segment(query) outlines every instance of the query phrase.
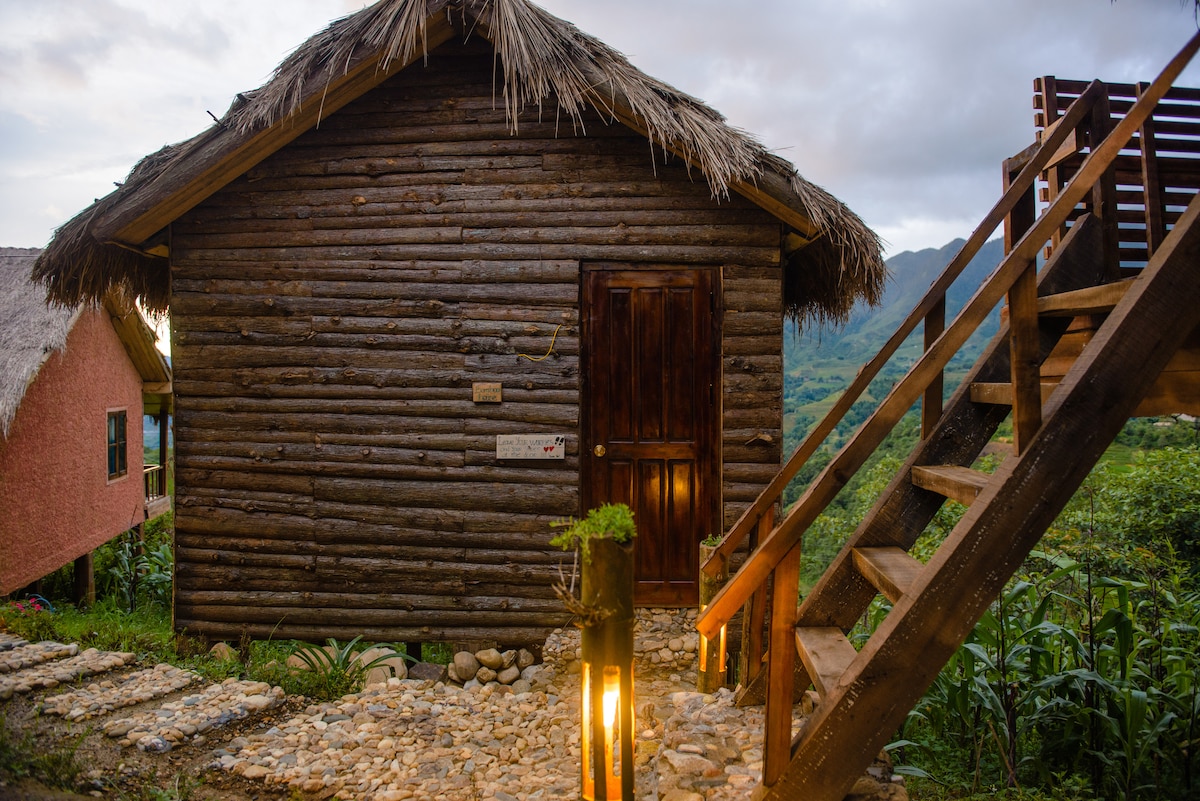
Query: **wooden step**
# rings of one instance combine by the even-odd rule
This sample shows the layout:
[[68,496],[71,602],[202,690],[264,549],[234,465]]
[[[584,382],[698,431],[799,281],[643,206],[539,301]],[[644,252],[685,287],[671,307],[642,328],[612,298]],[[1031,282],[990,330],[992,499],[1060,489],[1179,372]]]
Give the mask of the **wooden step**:
[[911,471],[912,483],[917,486],[937,493],[968,506],[972,503],[990,479],[990,475],[970,468],[954,465],[929,465],[925,466],[914,466]]
[[890,601],[895,604],[908,590],[924,568],[924,564],[912,557],[903,549],[897,546],[854,547],[853,552],[854,562],[860,573]]
[[1038,315],[1043,316],[1070,317],[1092,314],[1105,314],[1111,311],[1126,293],[1135,278],[1122,281],[1099,285],[1038,298]]
[[[1013,389],[1011,383],[986,383],[978,382],[970,384],[970,400],[975,403],[1005,406],[1012,406]],[[1042,382],[1041,387],[1041,395],[1043,404],[1058,385],[1056,383]]]
[[840,629],[836,627],[796,627],[796,647],[810,679],[821,697],[825,697],[834,688],[858,653]]

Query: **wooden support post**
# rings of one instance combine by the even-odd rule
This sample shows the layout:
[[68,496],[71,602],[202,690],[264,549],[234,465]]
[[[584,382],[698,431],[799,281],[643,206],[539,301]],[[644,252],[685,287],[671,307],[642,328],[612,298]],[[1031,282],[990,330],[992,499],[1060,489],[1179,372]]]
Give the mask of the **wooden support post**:
[[794,674],[797,657],[795,627],[798,598],[801,549],[801,542],[797,541],[779,563],[775,570],[772,597],[764,731],[764,759],[763,784],[769,787],[776,782],[790,763],[792,730],[791,726],[794,692]]
[[169,432],[169,415],[166,409],[161,409],[157,419],[159,434],[159,463],[162,467],[163,471],[162,476],[162,490],[163,494],[168,494],[167,489],[167,475]]
[[[738,675],[738,681],[742,687],[748,688],[761,671],[764,648],[764,627],[766,619],[766,604],[767,596],[766,587],[761,587],[753,593],[743,610],[743,623]],[[769,534],[774,524],[774,510],[772,506],[760,519],[749,535],[749,545],[751,553],[757,546],[759,541]]]
[[[727,646],[726,627],[722,626],[718,637],[710,639],[701,635],[697,680],[697,688],[700,693],[711,693],[725,686],[727,677],[726,654]],[[701,612],[728,579],[728,563],[714,576],[699,570],[699,607]],[[716,549],[715,546],[700,544],[700,565],[704,564]]]
[[96,591],[93,553],[89,552],[75,559],[73,570],[73,600],[78,608],[89,608],[95,605]]
[[[941,418],[943,406],[944,371],[939,371],[930,381],[922,397],[921,418],[921,438],[927,438]],[[946,308],[946,300],[944,294],[924,318],[924,349],[928,351],[945,330]]]
[[[1157,159],[1155,126],[1153,116],[1146,119],[1139,131],[1139,142],[1141,154],[1142,178],[1145,212],[1147,251],[1147,261],[1151,258],[1156,250],[1160,247],[1166,234],[1163,212],[1164,204]],[[1149,87],[1149,83],[1141,82],[1136,85],[1138,96],[1142,95]]]
[[[1120,235],[1117,204],[1115,164],[1110,164],[1093,186],[1088,204],[1102,224],[1104,263],[1104,273],[1109,281],[1121,279],[1120,262]],[[1092,110],[1089,128],[1089,146],[1094,152],[1107,137],[1112,127],[1108,92],[1104,91],[1098,99]]]
[[1012,388],[1013,392],[1012,418],[1014,437],[1014,453],[1020,454],[1041,426],[1040,346],[1037,311],[1037,277],[1035,264],[1031,263],[1008,292]]
[[423,643],[414,641],[404,643],[406,655],[413,658],[418,662],[423,661],[422,656],[422,649]]

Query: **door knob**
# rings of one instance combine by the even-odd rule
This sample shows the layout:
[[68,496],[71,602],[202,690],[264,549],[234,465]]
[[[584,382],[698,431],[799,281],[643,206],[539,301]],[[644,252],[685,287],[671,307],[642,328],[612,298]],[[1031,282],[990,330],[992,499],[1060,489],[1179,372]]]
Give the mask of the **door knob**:
[[597,444],[599,445],[595,445],[593,451],[595,456],[599,457],[603,457],[606,453],[606,449],[603,445]]

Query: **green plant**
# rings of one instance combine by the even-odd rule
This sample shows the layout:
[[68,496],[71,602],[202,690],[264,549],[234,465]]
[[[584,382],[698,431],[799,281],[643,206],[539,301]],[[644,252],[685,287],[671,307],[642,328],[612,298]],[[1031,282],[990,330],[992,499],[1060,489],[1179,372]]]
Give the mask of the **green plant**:
[[36,596],[22,601],[13,601],[0,608],[0,621],[6,629],[19,636],[32,642],[58,639],[52,607],[42,599]]
[[570,518],[552,523],[552,527],[563,528],[561,532],[551,539],[550,544],[563,550],[579,550],[585,563],[590,560],[589,540],[594,539],[610,539],[619,543],[629,543],[636,535],[633,513],[626,504],[605,504],[589,511],[587,515],[581,520]]
[[18,739],[14,739],[14,733],[8,728],[6,717],[0,713],[0,775],[16,780],[32,778],[52,787],[63,789],[72,789],[83,767],[75,757],[87,731],[69,738],[50,750],[35,742],[32,733],[26,732]]
[[361,635],[342,645],[334,638],[328,638],[326,647],[304,642],[296,647],[293,655],[305,664],[306,671],[296,671],[296,679],[308,690],[302,694],[325,700],[334,700],[346,694],[361,691],[371,670],[396,657],[417,661],[393,649],[368,661],[363,661],[362,656],[368,648],[360,646]]

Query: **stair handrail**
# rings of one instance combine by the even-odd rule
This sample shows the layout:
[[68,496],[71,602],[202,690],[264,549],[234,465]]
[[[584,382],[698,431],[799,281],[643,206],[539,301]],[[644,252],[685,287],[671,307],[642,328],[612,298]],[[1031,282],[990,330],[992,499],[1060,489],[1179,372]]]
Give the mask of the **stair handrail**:
[[850,384],[822,419],[808,434],[768,485],[738,519],[702,566],[703,571],[711,576],[717,575],[752,528],[781,495],[788,484],[813,455],[920,322],[944,299],[949,288],[979,251],[988,238],[1015,207],[1072,132],[1083,122],[1104,90],[1101,82],[1093,81],[1069,107],[1053,128],[1044,131],[1040,146],[999,200],[931,285],[925,294],[874,357],[861,367]]
[[[1148,117],[1200,47],[1200,32],[1194,35],[1108,135],[1085,158],[1075,175],[1021,238],[955,318],[954,322],[932,343],[880,405],[810,485],[781,522],[761,542],[739,570],[700,614],[695,624],[702,636],[715,637],[767,577],[915,402],[932,379],[941,373],[953,356],[1027,268],[1034,264],[1043,245],[1060,228]],[[1077,126],[1067,124],[1063,123],[1044,142],[1037,155],[1024,167],[993,212],[1019,187],[1030,188],[1043,153],[1053,154],[1058,147],[1050,148],[1051,140]],[[993,214],[989,213],[968,244],[974,242]],[[1003,220],[1003,215],[981,234],[985,238]],[[926,297],[943,283],[940,277]],[[1070,115],[1078,100],[1067,110]]]

